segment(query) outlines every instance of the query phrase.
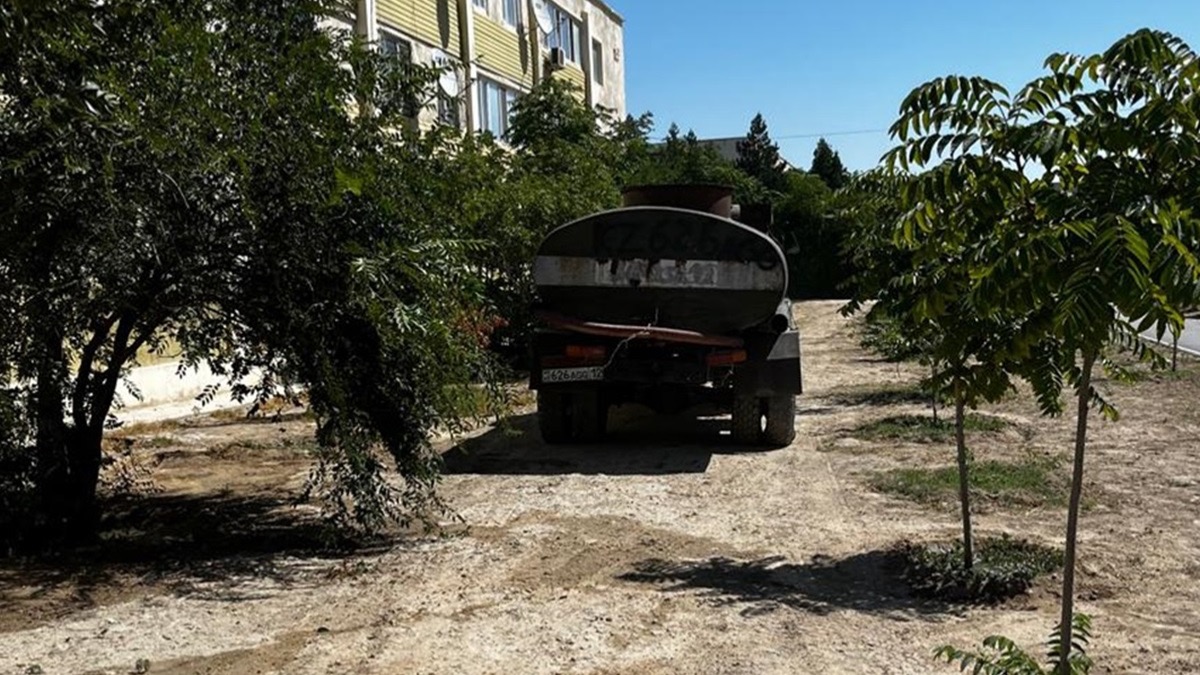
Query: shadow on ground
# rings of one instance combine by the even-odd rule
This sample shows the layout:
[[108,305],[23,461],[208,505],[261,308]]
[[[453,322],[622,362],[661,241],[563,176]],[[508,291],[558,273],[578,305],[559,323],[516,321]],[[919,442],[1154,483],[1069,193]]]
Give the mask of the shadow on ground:
[[516,416],[478,436],[467,439],[452,447],[443,454],[445,473],[480,475],[654,475],[700,473],[707,471],[713,455],[760,452],[769,449],[737,445],[729,438],[729,419],[687,414],[673,416],[657,415],[639,406],[623,406],[610,412],[608,435],[603,442],[589,445],[548,445],[542,441],[534,413]]
[[899,576],[901,564],[896,553],[889,551],[873,551],[838,560],[817,556],[808,564],[789,563],[779,556],[747,561],[724,558],[678,562],[650,559],[637,564],[633,570],[617,577],[624,581],[660,585],[664,592],[695,592],[717,604],[742,606],[742,616],[757,616],[788,608],[824,615],[839,610],[896,615],[900,618],[909,618],[914,615],[932,617],[953,611],[950,605],[914,597]]
[[333,538],[326,524],[311,511],[298,509],[278,493],[249,494],[208,493],[193,495],[152,495],[105,505],[106,516],[97,543],[50,555],[0,559],[0,630],[11,629],[10,623],[35,625],[88,608],[161,592],[216,601],[236,602],[272,595],[280,589],[319,583],[332,574],[356,569],[352,566],[384,548],[384,541],[371,546]]

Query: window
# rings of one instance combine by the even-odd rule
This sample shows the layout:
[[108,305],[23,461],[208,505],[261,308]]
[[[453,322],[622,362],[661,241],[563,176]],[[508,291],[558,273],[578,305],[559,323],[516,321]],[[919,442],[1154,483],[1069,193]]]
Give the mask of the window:
[[380,34],[380,51],[386,55],[398,57],[400,61],[411,62],[412,56],[412,45],[408,41],[387,33]]
[[488,10],[488,0],[472,0],[475,7],[485,12],[489,11]]
[[593,40],[592,45],[591,61],[594,83],[602,86],[604,83],[604,52],[602,43],[597,40]]
[[489,132],[498,138],[503,137],[507,132],[513,105],[519,94],[514,90],[506,87],[492,80],[480,77],[477,85],[478,111],[477,130]]
[[554,4],[547,3],[548,10],[554,27],[546,37],[546,48],[562,48],[567,60],[575,63],[579,63],[580,35],[580,25],[572,16]]
[[[392,34],[381,32],[379,42],[380,51],[385,55],[395,60],[392,66],[404,67],[412,62],[412,44],[408,41]],[[407,91],[400,92],[404,97],[399,103],[395,103],[395,92],[386,92],[385,97],[391,105],[401,106],[404,115],[413,118],[417,117],[420,109],[420,105],[415,89],[409,86]]]
[[503,0],[503,20],[506,25],[513,27],[517,27],[520,23],[520,0]]

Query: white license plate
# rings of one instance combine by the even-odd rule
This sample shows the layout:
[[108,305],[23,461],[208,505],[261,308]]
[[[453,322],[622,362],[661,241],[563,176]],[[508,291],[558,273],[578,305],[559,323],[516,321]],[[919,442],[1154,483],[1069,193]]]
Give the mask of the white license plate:
[[582,368],[567,368],[547,369],[542,372],[542,381],[545,383],[555,383],[589,381],[599,381],[604,379],[604,367],[584,367]]

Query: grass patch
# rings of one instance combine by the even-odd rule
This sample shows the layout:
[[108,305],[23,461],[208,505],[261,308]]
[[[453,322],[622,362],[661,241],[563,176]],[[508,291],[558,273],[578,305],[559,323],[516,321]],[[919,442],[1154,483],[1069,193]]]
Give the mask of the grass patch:
[[[914,442],[939,442],[953,439],[955,431],[953,418],[940,418],[935,421],[932,416],[918,415],[898,415],[867,423],[854,430],[851,435],[861,440],[898,440]],[[964,419],[964,430],[969,433],[993,433],[1002,431],[1012,426],[1012,423],[997,417],[968,413]]]
[[1003,535],[999,537],[976,538],[975,564],[969,571],[964,567],[962,542],[920,545],[905,543],[899,550],[904,565],[902,577],[916,595],[950,601],[973,603],[994,603],[1003,601],[1026,592],[1038,577],[1057,571],[1063,566],[1063,554],[1059,549]]
[[931,395],[917,384],[855,387],[846,387],[831,393],[827,397],[831,403],[844,406],[860,406],[864,405],[881,406],[907,404],[929,404],[931,400]]
[[[970,485],[973,498],[981,498],[1004,505],[1036,507],[1043,506],[1065,506],[1068,498],[1069,479],[1057,460],[1031,457],[1020,461],[987,461],[973,463],[970,470]],[[870,479],[870,487],[878,491],[902,497],[926,504],[939,504],[958,500],[958,472],[955,466],[935,468],[904,468],[877,474]]]
[[163,435],[175,432],[184,427],[178,420],[157,420],[159,421],[140,422],[123,425],[105,435],[112,438],[145,437],[157,435]]

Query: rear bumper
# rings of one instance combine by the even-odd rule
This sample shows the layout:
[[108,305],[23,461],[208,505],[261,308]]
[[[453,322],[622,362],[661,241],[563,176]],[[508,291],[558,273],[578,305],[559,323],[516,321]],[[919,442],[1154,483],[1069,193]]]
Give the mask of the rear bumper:
[[[756,333],[744,337],[748,360],[732,367],[707,367],[703,355],[714,348],[688,345],[665,344],[651,349],[642,348],[632,355],[624,351],[628,346],[624,341],[606,337],[540,330],[534,337],[530,386],[534,389],[559,386],[596,387],[646,386],[732,388],[737,394],[764,397],[800,394],[802,390],[801,354],[799,332],[789,331],[782,334]],[[567,344],[604,345],[608,357],[602,362],[573,362],[562,357]]]

